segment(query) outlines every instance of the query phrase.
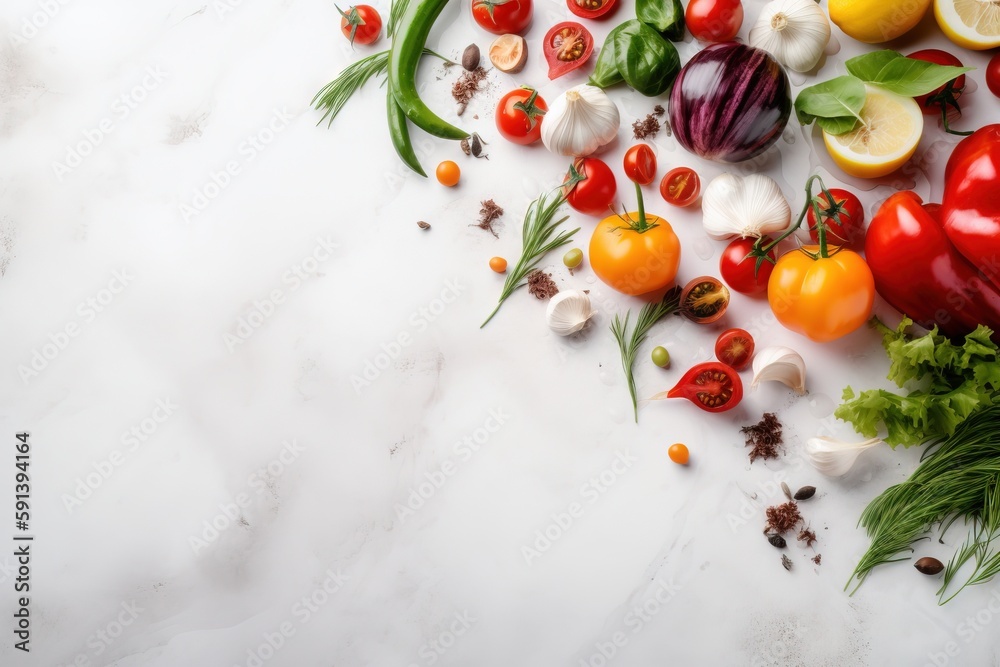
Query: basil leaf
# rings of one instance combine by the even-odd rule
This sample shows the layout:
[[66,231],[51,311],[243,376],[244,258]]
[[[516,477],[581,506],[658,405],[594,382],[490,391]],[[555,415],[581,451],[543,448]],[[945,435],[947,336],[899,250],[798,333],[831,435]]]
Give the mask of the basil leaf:
[[650,26],[671,41],[679,41],[683,39],[685,26],[684,17],[684,8],[679,0],[636,0],[636,12],[638,20]]
[[618,70],[627,84],[641,94],[650,97],[661,95],[669,88],[680,69],[679,56],[674,46],[646,24],[634,19],[624,23],[616,29],[613,39]]
[[902,54],[895,51],[886,49],[869,53],[849,59],[845,63],[848,73],[864,81],[874,81],[878,74],[892,61],[903,58]]
[[605,41],[599,53],[595,68],[589,80],[590,84],[603,89],[622,82],[623,78],[618,68],[615,47],[615,36],[622,26],[618,26],[611,31]]
[[[865,86],[860,79],[853,76],[843,76],[802,89],[794,103],[797,119],[805,126],[818,118],[833,119],[843,119],[847,118],[860,119],[860,113],[864,105],[866,94]],[[842,134],[852,128],[843,129],[847,121],[828,122],[829,127],[840,130],[835,133],[825,127],[831,134]]]
[[858,119],[852,116],[844,116],[846,117],[831,118],[817,117],[815,120],[821,129],[832,135],[837,135],[844,134],[853,130],[858,123]]
[[955,79],[963,73],[973,69],[968,67],[960,67],[944,66],[907,57],[891,60],[870,82],[896,93],[908,97],[912,97],[929,93],[941,86]]

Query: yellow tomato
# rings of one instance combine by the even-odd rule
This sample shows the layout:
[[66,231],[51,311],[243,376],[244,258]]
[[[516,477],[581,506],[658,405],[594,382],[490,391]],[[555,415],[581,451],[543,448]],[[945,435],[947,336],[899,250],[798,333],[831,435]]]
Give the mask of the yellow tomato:
[[[778,321],[787,328],[818,342],[826,342],[842,337],[863,325],[870,317],[875,291],[872,273],[862,257],[851,250],[839,250],[834,246],[829,246],[830,257],[814,259],[800,250],[789,251],[778,259],[768,283],[768,301]],[[805,250],[816,255],[819,250],[819,246],[804,246]]]
[[643,218],[640,213],[634,212],[625,217],[614,215],[606,218],[598,224],[591,238],[589,249],[589,260],[594,271],[603,282],[620,292],[631,295],[639,295],[661,289],[673,283],[676,277],[680,256],[680,243],[670,224],[666,220],[653,215],[645,214],[646,227],[642,228],[635,221]]

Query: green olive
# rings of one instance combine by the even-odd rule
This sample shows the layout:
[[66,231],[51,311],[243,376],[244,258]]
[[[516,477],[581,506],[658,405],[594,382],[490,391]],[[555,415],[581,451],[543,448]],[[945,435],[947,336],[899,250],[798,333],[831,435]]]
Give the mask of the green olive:
[[651,355],[652,360],[655,365],[662,368],[669,366],[670,362],[670,356],[668,351],[663,346],[657,346],[652,350]]
[[565,253],[563,259],[564,265],[571,269],[577,267],[583,262],[583,253],[581,249],[577,248],[574,248]]

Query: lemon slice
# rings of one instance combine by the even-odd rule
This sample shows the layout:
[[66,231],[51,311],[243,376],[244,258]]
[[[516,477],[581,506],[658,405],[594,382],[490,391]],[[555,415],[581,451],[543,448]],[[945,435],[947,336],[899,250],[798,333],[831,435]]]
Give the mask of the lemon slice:
[[867,96],[861,114],[862,122],[851,132],[835,136],[823,131],[824,142],[833,161],[846,173],[852,176],[864,178],[875,178],[889,174],[903,165],[913,154],[920,140],[923,126],[923,116],[918,104],[911,98],[902,96],[876,86],[866,85]]
[[1000,46],[1000,0],[934,0],[934,12],[939,26],[949,39],[959,46],[973,50],[984,50]]

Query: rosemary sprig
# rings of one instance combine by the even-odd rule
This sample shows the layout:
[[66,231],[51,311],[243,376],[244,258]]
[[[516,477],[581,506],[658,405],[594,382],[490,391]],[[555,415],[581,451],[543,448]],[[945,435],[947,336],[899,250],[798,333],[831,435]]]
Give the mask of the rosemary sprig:
[[516,265],[508,273],[497,306],[479,328],[483,328],[496,314],[505,300],[517,289],[527,284],[527,275],[534,270],[548,252],[569,243],[579,228],[569,231],[563,231],[556,234],[556,230],[569,216],[554,220],[555,212],[566,200],[563,187],[567,186],[566,191],[576,183],[571,181],[541,195],[530,204],[526,213],[522,229],[522,253]]
[[634,411],[634,417],[637,424],[637,399],[635,382],[633,372],[633,366],[637,352],[653,325],[667,315],[678,311],[681,291],[680,286],[676,286],[665,294],[662,300],[656,303],[649,303],[643,306],[636,321],[635,327],[630,335],[628,331],[629,318],[631,313],[627,311],[623,321],[617,314],[612,323],[611,328],[620,349],[623,369],[625,373]]

